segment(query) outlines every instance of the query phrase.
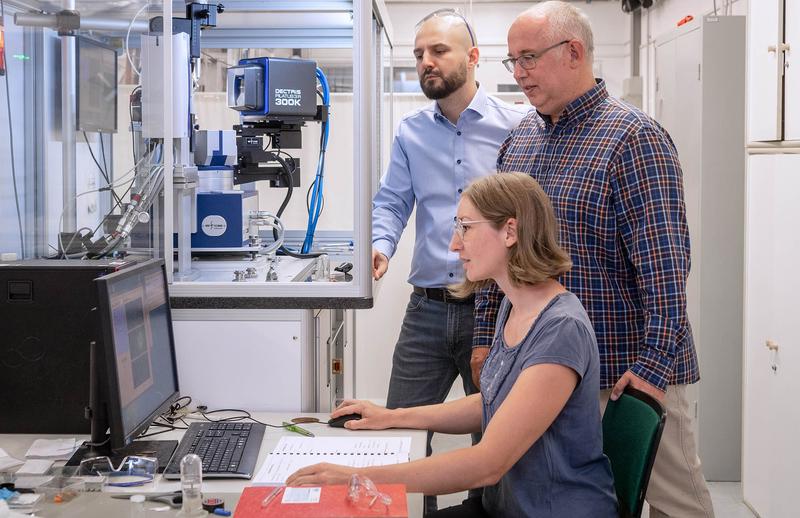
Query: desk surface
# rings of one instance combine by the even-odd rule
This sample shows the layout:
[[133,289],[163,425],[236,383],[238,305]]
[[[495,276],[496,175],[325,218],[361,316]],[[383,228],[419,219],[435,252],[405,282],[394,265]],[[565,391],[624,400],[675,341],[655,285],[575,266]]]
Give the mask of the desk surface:
[[[45,506],[37,516],[80,516],[88,518],[95,516],[119,516],[119,512],[130,508],[126,501],[113,500],[102,494],[84,494],[67,504]],[[340,436],[354,434],[382,436],[411,436],[411,459],[419,459],[425,457],[426,432],[422,430],[351,431],[346,429],[334,428],[322,423],[309,423],[301,425],[317,436]],[[251,484],[249,480],[203,480],[203,491],[205,495],[214,494],[224,495],[227,509],[233,510],[236,501],[243,488]],[[20,434],[0,434],[0,446],[12,457],[23,459],[28,448],[36,438],[66,437],[66,435],[53,436]],[[108,492],[144,493],[180,490],[180,482],[163,480],[160,476],[152,483],[134,488],[108,488]],[[256,474],[267,456],[277,444],[282,436],[295,435],[283,429],[267,427],[262,443],[256,468]],[[295,414],[272,413],[252,413],[254,418],[266,423],[277,424],[299,416]],[[422,496],[418,494],[408,494],[409,517],[422,516]],[[180,439],[185,431],[177,430],[161,434],[147,439]],[[167,517],[174,516],[174,512],[150,512],[147,516]],[[302,414],[324,420],[328,419],[328,414]],[[227,414],[214,414],[214,419],[223,418]],[[157,504],[147,503],[148,507],[157,507]],[[85,436],[78,436],[81,441],[89,438]],[[66,512],[71,509],[75,509],[75,514]],[[87,509],[91,509],[92,513],[87,514]]]

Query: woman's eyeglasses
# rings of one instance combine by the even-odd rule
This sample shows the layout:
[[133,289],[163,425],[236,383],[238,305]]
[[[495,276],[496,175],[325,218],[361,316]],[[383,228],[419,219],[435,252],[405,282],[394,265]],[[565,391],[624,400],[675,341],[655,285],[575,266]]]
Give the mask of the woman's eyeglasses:
[[466,232],[469,228],[469,225],[481,223],[486,223],[492,220],[467,220],[460,218],[454,218],[454,228],[455,232],[462,241]]

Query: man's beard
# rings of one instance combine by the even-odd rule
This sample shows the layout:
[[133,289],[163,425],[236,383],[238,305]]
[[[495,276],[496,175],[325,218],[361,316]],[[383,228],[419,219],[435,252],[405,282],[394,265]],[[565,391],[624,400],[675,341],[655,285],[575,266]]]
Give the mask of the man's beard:
[[464,85],[467,79],[467,69],[466,65],[462,65],[458,70],[447,76],[438,75],[441,81],[436,84],[426,85],[426,80],[428,76],[424,75],[420,80],[420,85],[422,90],[426,97],[432,100],[437,100],[445,98]]

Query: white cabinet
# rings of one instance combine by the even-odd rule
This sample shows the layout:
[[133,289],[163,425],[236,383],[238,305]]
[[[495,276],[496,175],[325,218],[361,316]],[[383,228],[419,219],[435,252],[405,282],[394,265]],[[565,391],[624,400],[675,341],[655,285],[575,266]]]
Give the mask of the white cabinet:
[[788,46],[785,51],[785,62],[784,75],[785,86],[784,105],[784,140],[800,140],[800,0],[785,0],[785,14],[784,18],[785,42]]
[[750,0],[749,5],[748,54],[748,142],[768,141],[800,140],[800,44],[800,0]]
[[[797,438],[800,427],[800,335],[798,294],[800,290],[800,232],[796,229],[800,218],[798,198],[800,191],[800,155],[786,154],[762,154],[749,156],[747,179],[746,261],[744,414],[742,483],[744,500],[763,518],[787,518],[797,516],[797,489],[800,485],[800,449]],[[768,341],[777,346],[777,351],[766,347]]]
[[741,57],[745,52],[745,18],[740,16],[717,17],[709,16],[685,25],[657,39],[655,48],[656,92],[656,118],[669,132],[678,150],[683,172],[687,219],[689,226],[692,256],[691,271],[687,284],[687,307],[700,363],[701,380],[689,395],[697,401],[699,448],[705,474],[710,481],[739,480],[741,451],[741,334],[743,275],[744,166],[745,162],[744,133],[745,66]]
[[259,411],[274,411],[303,412],[316,411],[316,383],[317,361],[312,310],[180,310],[173,310],[173,324],[179,380],[181,394],[191,396],[194,405],[205,404],[209,409],[232,408]]

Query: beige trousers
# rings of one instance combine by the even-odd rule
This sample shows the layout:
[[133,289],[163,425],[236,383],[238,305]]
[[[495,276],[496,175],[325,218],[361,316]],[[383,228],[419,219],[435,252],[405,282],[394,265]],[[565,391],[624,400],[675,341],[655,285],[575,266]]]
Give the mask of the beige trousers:
[[[669,385],[665,399],[662,403],[665,407],[667,414],[665,426],[647,490],[646,500],[650,506],[650,518],[713,518],[714,514],[710,494],[703,475],[697,451],[693,425],[694,417],[689,411],[689,404],[686,394],[686,385]],[[605,411],[611,389],[600,391],[601,413]]]

